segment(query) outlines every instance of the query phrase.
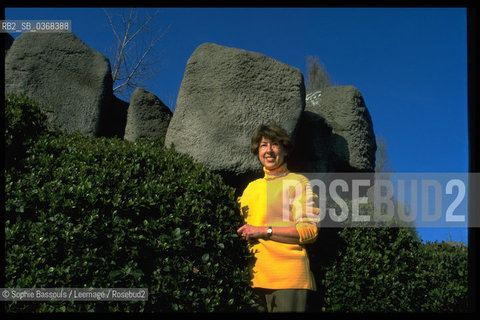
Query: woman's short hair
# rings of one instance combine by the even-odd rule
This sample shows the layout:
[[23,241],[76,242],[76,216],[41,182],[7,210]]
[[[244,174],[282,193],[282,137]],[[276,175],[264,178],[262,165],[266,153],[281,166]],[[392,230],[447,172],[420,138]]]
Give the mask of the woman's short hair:
[[286,131],[282,128],[277,125],[272,124],[270,125],[262,125],[258,127],[252,137],[251,142],[251,152],[256,156],[258,156],[258,152],[260,143],[263,137],[270,140],[270,141],[275,142],[280,144],[288,154],[293,149],[293,145]]

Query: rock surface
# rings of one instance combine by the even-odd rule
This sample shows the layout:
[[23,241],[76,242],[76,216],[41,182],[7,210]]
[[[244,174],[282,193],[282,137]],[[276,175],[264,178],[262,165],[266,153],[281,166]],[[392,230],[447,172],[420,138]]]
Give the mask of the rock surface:
[[89,47],[72,33],[41,33],[27,32],[17,37],[8,51],[5,62],[5,93],[23,94],[42,104],[51,106],[53,110],[48,116],[49,120],[53,125],[70,133],[78,131],[86,136],[97,136],[102,129],[101,121],[109,121],[103,112],[111,104],[113,98],[110,65],[106,57]]
[[375,160],[376,144],[372,121],[361,93],[353,86],[326,87],[320,91],[313,92],[306,96],[306,106],[298,130],[296,142],[295,153],[292,158],[293,166],[297,171],[312,172],[373,172],[375,168]]
[[152,138],[156,139],[160,138],[164,138],[170,121],[172,116],[172,113],[168,107],[156,96],[140,87],[137,87],[131,96],[130,104],[128,109],[124,140],[134,141],[140,138]]
[[275,123],[281,126],[293,137],[305,103],[305,92],[303,76],[300,70],[258,53],[218,45],[211,43],[204,43],[197,48],[188,61],[177,99],[176,107],[166,135],[165,143],[167,147],[173,143],[177,151],[188,154],[214,172],[220,173],[225,177],[235,178],[246,174],[263,172],[260,162],[250,152],[250,142],[255,129],[261,124]]

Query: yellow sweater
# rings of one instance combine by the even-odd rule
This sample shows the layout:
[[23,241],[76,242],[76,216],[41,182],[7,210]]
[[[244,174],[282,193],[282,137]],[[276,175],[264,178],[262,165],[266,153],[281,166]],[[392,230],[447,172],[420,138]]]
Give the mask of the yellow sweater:
[[307,253],[304,244],[314,242],[317,236],[318,210],[318,203],[315,199],[307,178],[301,175],[289,172],[285,164],[274,171],[268,171],[264,168],[265,176],[250,183],[244,191],[240,199],[241,211],[247,224],[255,226],[262,226],[283,227],[295,226],[300,236],[300,244],[290,244],[264,239],[249,244],[251,252],[255,254],[255,261],[252,267],[252,287],[272,289],[305,289],[316,290],[315,281],[311,272]]

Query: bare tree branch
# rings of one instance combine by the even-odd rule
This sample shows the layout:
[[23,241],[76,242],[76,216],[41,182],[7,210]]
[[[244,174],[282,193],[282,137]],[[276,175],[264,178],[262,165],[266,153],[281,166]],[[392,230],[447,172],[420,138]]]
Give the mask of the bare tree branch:
[[128,96],[136,87],[155,76],[160,70],[161,55],[155,50],[158,44],[164,37],[168,30],[169,26],[162,28],[153,25],[157,17],[160,10],[158,9],[151,14],[141,15],[138,8],[131,8],[127,14],[123,9],[120,15],[116,17],[121,21],[117,21],[104,9],[109,24],[116,38],[116,44],[115,48],[111,54],[110,60],[112,65],[112,76],[114,83],[113,91],[118,95],[124,96]]

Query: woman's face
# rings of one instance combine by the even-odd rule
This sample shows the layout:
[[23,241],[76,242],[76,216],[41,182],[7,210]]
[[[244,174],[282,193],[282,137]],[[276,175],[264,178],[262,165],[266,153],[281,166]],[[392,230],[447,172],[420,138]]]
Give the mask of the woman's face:
[[272,170],[276,169],[284,163],[284,159],[287,154],[282,145],[276,142],[272,142],[272,141],[263,137],[260,143],[259,148],[259,159],[263,166],[268,170]]

